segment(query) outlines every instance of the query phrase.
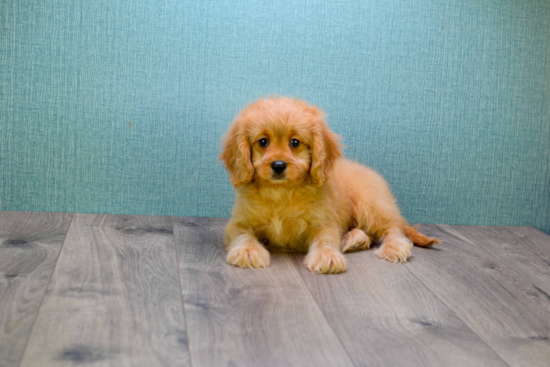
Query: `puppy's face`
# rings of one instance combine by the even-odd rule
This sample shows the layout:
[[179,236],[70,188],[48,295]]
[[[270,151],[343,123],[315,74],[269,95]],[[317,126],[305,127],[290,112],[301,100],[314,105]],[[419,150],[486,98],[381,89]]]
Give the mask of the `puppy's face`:
[[259,123],[250,124],[249,139],[251,146],[251,160],[256,178],[261,181],[265,181],[276,185],[301,183],[308,178],[308,174],[311,163],[311,153],[312,135],[307,126],[307,122],[303,120],[303,116],[272,116],[273,120],[266,119]]
[[220,159],[224,161],[234,187],[245,184],[253,180],[265,185],[296,186],[310,183],[319,186],[324,183],[333,163],[341,155],[337,136],[329,130],[323,118],[323,114],[320,110],[301,101],[286,98],[260,100],[247,107],[235,120],[228,132]]

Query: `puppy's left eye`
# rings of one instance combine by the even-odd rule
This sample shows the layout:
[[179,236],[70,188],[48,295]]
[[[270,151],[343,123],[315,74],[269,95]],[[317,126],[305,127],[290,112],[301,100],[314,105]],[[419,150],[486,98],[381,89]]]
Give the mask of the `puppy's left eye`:
[[292,139],[290,142],[290,146],[295,148],[299,146],[300,145],[300,141],[296,139]]

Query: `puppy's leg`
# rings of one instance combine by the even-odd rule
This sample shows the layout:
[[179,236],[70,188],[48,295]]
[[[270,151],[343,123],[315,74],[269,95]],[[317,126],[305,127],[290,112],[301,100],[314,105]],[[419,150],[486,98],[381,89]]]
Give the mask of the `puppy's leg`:
[[326,226],[313,234],[307,255],[305,256],[304,264],[310,271],[314,271],[320,273],[340,273],[345,271],[347,266],[346,261],[340,249],[341,238],[337,226]]
[[226,232],[226,245],[227,255],[226,259],[228,263],[243,268],[262,268],[270,266],[270,255],[263,245],[258,241],[254,235],[235,223],[230,222],[227,227]]
[[390,262],[397,263],[406,262],[410,256],[413,244],[404,234],[401,229],[396,227],[387,231],[386,235],[383,237],[383,241],[381,247],[375,251],[375,255]]
[[350,252],[364,250],[369,249],[372,242],[371,238],[363,231],[358,228],[354,228],[347,233],[344,237],[342,241],[342,252]]

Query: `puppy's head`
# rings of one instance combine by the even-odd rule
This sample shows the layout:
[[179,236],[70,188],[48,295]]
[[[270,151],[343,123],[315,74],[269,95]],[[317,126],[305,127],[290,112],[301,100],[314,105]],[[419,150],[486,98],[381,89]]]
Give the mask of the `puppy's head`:
[[334,162],[341,154],[338,141],[338,136],[329,130],[324,120],[323,111],[302,101],[286,98],[261,99],[245,108],[236,118],[228,131],[219,160],[224,162],[232,183],[235,187],[249,182],[253,179],[261,183],[291,187],[310,183],[320,187],[325,182]]

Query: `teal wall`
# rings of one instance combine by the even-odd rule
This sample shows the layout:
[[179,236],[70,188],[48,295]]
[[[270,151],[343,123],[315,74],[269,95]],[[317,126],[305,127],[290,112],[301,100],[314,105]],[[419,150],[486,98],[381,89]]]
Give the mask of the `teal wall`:
[[232,188],[217,160],[220,138],[234,116],[244,105],[261,95],[276,94],[300,97],[326,109],[332,129],[344,137],[348,156],[376,168],[389,180],[408,221],[426,223],[532,225],[550,233],[550,1],[544,0],[348,0],[331,1],[241,0],[188,1],[180,0],[3,0],[0,11],[0,206],[2,210],[60,211],[196,216],[229,216],[233,198]]

